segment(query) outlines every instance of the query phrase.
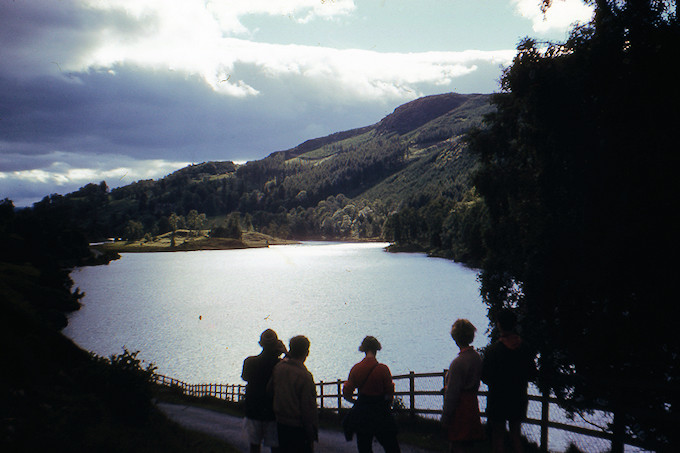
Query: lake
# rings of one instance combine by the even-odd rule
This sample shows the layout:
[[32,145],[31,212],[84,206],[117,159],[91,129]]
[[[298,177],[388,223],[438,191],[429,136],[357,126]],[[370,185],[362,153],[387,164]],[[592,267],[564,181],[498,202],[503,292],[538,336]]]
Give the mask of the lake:
[[[82,309],[69,315],[69,325],[63,332],[83,348],[102,356],[121,353],[124,347],[131,351],[140,351],[139,358],[156,365],[159,373],[193,384],[206,383],[241,384],[240,374],[244,357],[260,353],[259,336],[264,329],[273,328],[286,343],[291,336],[302,334],[311,339],[310,355],[306,363],[316,380],[332,381],[346,378],[352,365],[364,357],[357,349],[364,335],[374,335],[383,343],[377,359],[389,366],[393,374],[441,372],[459,352],[449,334],[452,323],[459,317],[468,319],[479,329],[473,345],[479,349],[488,343],[486,309],[479,294],[478,272],[448,260],[427,257],[423,254],[389,253],[384,250],[386,243],[343,243],[307,242],[297,245],[272,246],[260,249],[126,254],[109,265],[74,269],[71,274],[76,286],[85,292]],[[602,451],[609,443],[551,430],[550,448],[562,452],[571,440],[585,451]],[[523,430],[531,439],[538,440],[538,428],[525,424]],[[566,413],[552,406],[551,419],[565,421]],[[532,403],[528,411],[536,418],[540,413],[540,406]]]
[[479,330],[474,345],[480,348],[488,343],[486,310],[479,295],[476,271],[447,260],[428,257],[422,254],[392,254],[384,251],[385,243],[333,243],[313,242],[257,249],[163,253],[127,254],[106,266],[78,268],[70,274],[85,295],[82,308],[71,315],[64,333],[85,349],[104,356],[121,353],[123,346],[132,351],[140,350],[139,357],[158,366],[158,372],[191,383],[239,383],[243,358],[260,352],[259,335],[266,328],[273,328],[284,341],[297,334],[306,335],[312,343],[307,365],[317,380],[333,380],[346,377],[351,366],[363,357],[356,349],[365,335],[375,335],[384,346],[377,358],[390,366],[393,373],[440,371],[447,367],[458,351],[449,334],[451,324],[459,317],[469,318]]

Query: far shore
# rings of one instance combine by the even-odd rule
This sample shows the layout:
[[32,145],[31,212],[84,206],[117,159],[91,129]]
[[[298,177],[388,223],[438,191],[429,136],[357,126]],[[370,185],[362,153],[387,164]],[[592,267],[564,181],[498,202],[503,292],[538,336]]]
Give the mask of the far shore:
[[91,246],[96,250],[103,252],[132,253],[161,252],[210,250],[225,250],[255,248],[263,248],[272,245],[298,244],[300,242],[278,238],[256,232],[244,232],[241,239],[227,238],[209,238],[207,230],[193,233],[188,230],[176,230],[175,235],[175,246],[172,245],[172,234],[168,233],[148,239],[142,239],[134,241],[116,241],[103,243]]

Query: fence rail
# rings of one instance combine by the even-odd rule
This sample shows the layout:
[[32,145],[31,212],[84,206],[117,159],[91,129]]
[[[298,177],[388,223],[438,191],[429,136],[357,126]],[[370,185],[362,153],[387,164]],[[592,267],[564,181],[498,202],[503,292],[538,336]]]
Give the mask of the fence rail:
[[[413,416],[433,416],[442,414],[443,390],[447,369],[440,372],[422,373],[409,372],[409,374],[392,376],[396,387],[395,395],[399,400],[397,410]],[[540,427],[540,446],[543,451],[548,451],[549,434],[551,429],[564,431],[586,436],[610,441],[612,452],[623,451],[623,444],[634,445],[632,439],[617,439],[611,430],[590,428],[571,424],[557,422],[550,419],[550,405],[559,406],[560,402],[554,397],[542,395],[529,395],[529,400],[538,403],[541,409],[539,418],[527,417],[525,423]],[[180,389],[186,395],[196,397],[212,397],[231,402],[242,402],[245,398],[245,385],[235,384],[189,384],[173,378],[157,374],[154,381],[160,385]],[[331,381],[320,381],[316,383],[318,404],[321,409],[337,410],[350,408],[349,403],[343,400],[342,393],[343,379]],[[479,395],[485,401],[487,391],[480,391]],[[484,409],[480,413],[485,416]]]

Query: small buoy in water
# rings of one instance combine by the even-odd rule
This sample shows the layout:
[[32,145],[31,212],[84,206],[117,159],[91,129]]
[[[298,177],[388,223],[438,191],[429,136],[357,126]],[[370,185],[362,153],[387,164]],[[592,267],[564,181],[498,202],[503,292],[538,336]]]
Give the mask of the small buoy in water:
[[200,314],[199,316],[199,320],[202,320],[202,316]]

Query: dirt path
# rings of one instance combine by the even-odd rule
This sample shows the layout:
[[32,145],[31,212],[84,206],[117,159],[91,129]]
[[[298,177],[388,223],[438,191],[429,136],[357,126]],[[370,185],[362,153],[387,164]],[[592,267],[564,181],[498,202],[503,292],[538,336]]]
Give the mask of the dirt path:
[[[241,418],[206,409],[190,406],[158,402],[157,406],[172,420],[189,429],[206,433],[227,441],[241,451],[248,452],[249,448],[247,441],[243,435],[242,430],[243,419]],[[315,452],[322,453],[356,453],[356,442],[346,442],[343,433],[329,430],[322,430],[319,434],[319,441],[315,446]],[[402,453],[428,453],[427,451],[408,446],[402,445],[401,449]],[[374,447],[375,453],[384,451],[377,442]],[[262,450],[266,453],[267,449]]]

